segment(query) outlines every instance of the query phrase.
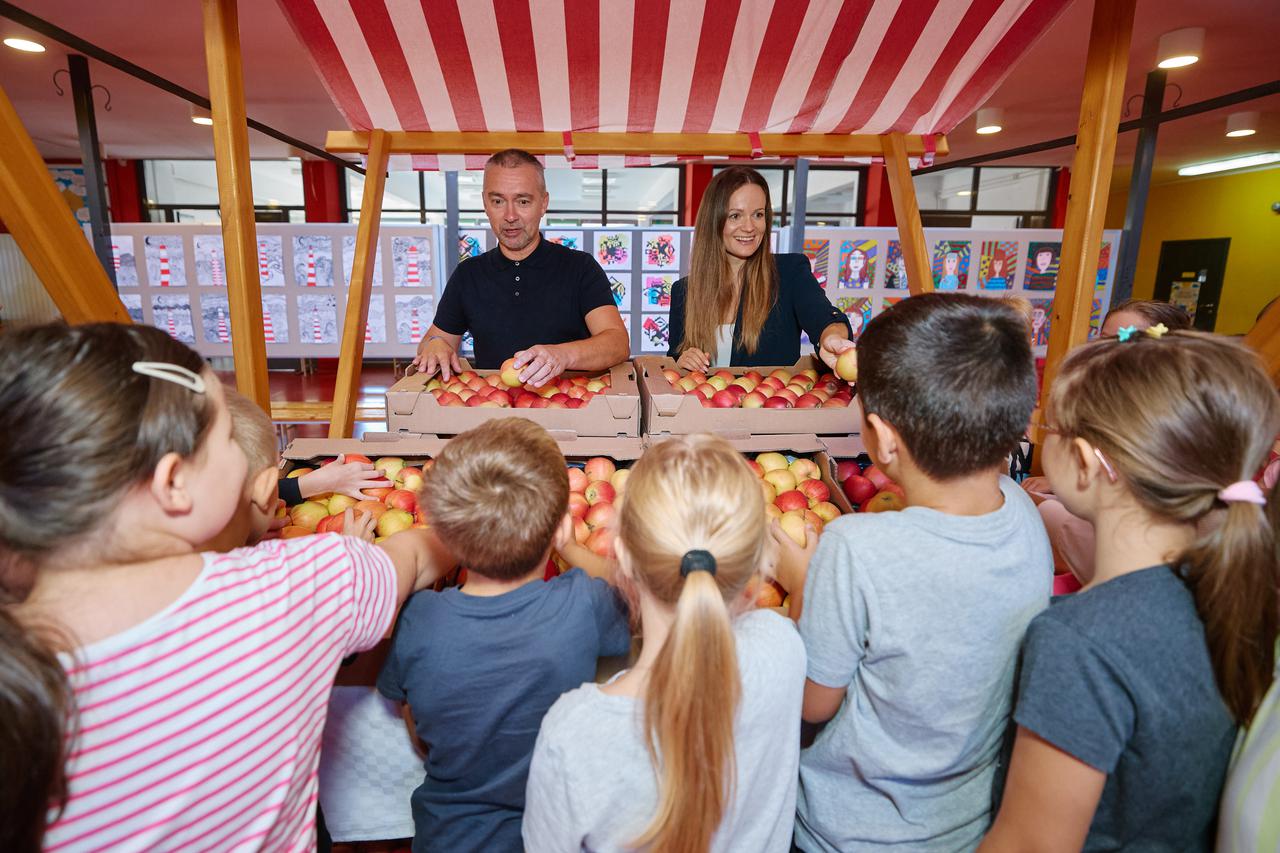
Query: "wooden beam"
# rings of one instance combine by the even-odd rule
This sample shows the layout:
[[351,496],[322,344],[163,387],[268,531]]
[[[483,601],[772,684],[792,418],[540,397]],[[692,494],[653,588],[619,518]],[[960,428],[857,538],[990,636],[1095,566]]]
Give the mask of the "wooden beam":
[[1041,398],[1045,400],[1063,359],[1070,349],[1087,341],[1104,218],[1108,202],[1117,136],[1129,58],[1129,48],[1136,0],[1095,0],[1070,186]]
[[365,335],[374,269],[389,152],[388,132],[376,130],[372,132],[353,260],[352,275],[349,283],[334,395],[333,412],[329,430],[329,438],[351,438],[353,432],[364,350]]
[[213,137],[226,272],[233,353],[238,390],[269,413],[270,403],[257,249],[236,0],[203,0],[205,49],[209,80]]
[[[694,134],[672,133],[615,133],[583,132],[572,135],[575,154],[610,155],[675,155],[752,157],[752,144],[746,133]],[[538,155],[564,153],[564,136],[558,132],[421,132],[389,131],[390,154],[468,154],[496,152],[508,148],[519,148]],[[877,135],[801,134],[760,134],[764,157],[871,157],[885,155],[884,137]],[[329,131],[325,148],[332,153],[364,154],[370,151],[371,132]],[[909,156],[918,156],[926,152],[925,137],[916,135],[901,138]],[[950,151],[945,136],[935,137],[936,155],[944,156]]]
[[100,321],[131,322],[127,312],[65,200],[58,191],[48,170],[2,87],[0,87],[0,190],[0,216],[66,321],[72,324]]
[[932,270],[909,163],[910,152],[902,134],[890,134],[885,137],[885,164],[907,275],[908,288],[911,295],[917,295],[933,290]]
[[1276,385],[1280,385],[1280,300],[1275,300],[1245,337],[1245,343],[1257,351],[1263,361],[1268,374]]

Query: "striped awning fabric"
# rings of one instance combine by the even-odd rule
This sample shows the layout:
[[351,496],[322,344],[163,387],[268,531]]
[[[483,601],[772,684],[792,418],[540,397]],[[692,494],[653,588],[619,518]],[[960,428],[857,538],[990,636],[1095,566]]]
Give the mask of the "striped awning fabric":
[[[947,133],[980,106],[1071,0],[278,0],[352,130],[751,133]],[[488,152],[471,155],[414,155],[413,168],[479,168]],[[578,156],[571,165],[582,168],[648,164],[655,159],[640,153],[625,157]],[[567,165],[561,158],[547,157],[548,165]]]

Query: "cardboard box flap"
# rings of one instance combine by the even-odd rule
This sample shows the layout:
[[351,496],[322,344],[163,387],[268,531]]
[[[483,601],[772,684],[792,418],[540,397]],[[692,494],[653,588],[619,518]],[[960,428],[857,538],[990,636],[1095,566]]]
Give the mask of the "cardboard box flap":
[[282,454],[284,460],[298,461],[335,456],[341,453],[359,453],[374,459],[381,456],[418,457],[433,457],[439,454],[446,442],[435,437],[423,438],[408,438],[385,433],[373,433],[361,439],[298,438],[291,441]]
[[852,459],[867,451],[864,442],[859,434],[844,436],[823,436],[819,439],[826,447],[828,453],[837,460]]

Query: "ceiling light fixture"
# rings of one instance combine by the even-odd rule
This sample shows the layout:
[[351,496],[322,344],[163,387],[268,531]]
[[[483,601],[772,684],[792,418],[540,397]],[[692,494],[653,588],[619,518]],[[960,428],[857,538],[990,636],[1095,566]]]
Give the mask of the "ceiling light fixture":
[[42,53],[47,50],[44,46],[36,42],[24,38],[12,37],[3,39],[3,43],[7,46],[20,51],[32,53]]
[[192,122],[199,125],[210,126],[214,123],[209,111],[193,105],[190,109],[190,117]]
[[1257,154],[1216,161],[1184,167],[1178,170],[1179,176],[1193,176],[1246,168],[1280,162],[1280,152],[1266,152]]
[[967,197],[972,195],[972,190],[959,190],[955,195],[962,197]]
[[987,107],[978,110],[976,120],[976,133],[984,135],[999,133],[1003,128],[1003,110],[999,108]]
[[1183,67],[1196,63],[1200,58],[1203,45],[1205,30],[1199,27],[1191,27],[1168,32],[1160,37],[1157,52],[1157,67],[1167,69]]
[[1254,111],[1231,114],[1228,118],[1226,136],[1235,138],[1254,135],[1257,131],[1259,119],[1259,113]]

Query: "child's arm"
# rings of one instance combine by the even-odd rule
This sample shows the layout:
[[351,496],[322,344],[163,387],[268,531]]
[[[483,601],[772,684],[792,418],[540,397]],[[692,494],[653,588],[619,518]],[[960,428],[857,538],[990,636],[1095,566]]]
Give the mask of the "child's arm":
[[354,518],[344,518],[343,533],[360,539],[373,545],[375,537],[376,518],[370,513],[348,509],[346,512],[350,513],[354,512]]
[[582,568],[588,575],[613,583],[613,562],[594,553],[577,542],[574,533],[574,521],[571,515],[566,514],[557,532],[554,544],[555,549],[570,566]]
[[427,756],[427,749],[425,744],[418,735],[415,722],[413,718],[411,709],[408,702],[401,702],[401,714],[407,728],[410,741],[418,755],[425,759]]
[[[376,546],[382,548],[392,560],[397,576],[397,605],[402,604],[410,594],[430,586],[456,566],[456,560],[430,529],[411,528],[392,535]],[[343,524],[353,524],[352,518],[348,518]]]
[[992,827],[979,847],[980,853],[1052,853],[1082,849],[1107,778],[1106,774],[1082,762],[1020,726],[1018,730],[1000,810]]
[[300,476],[298,482],[301,497],[305,499],[313,495],[331,492],[347,495],[357,500],[368,499],[362,490],[369,488],[389,487],[393,484],[388,480],[369,463],[344,461],[344,456],[339,455],[335,461]]
[[808,723],[824,723],[832,719],[838,711],[846,696],[847,686],[843,688],[831,687],[818,683],[806,677],[802,710],[802,719]]
[[803,609],[804,589],[807,577],[808,567],[818,543],[818,535],[816,529],[810,525],[805,526],[806,543],[803,548],[796,544],[794,540],[782,530],[776,520],[770,523],[770,533],[776,547],[777,560],[774,570],[774,576],[790,598],[788,616],[798,623]]

